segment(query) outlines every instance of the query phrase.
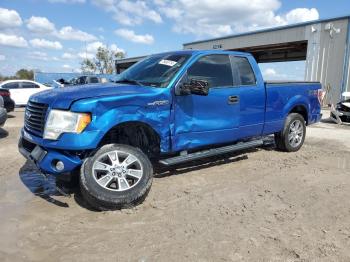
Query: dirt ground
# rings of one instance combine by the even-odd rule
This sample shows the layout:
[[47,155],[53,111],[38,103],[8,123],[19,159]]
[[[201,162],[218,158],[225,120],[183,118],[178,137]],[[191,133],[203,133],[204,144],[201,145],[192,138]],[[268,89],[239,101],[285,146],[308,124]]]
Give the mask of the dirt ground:
[[23,121],[23,109],[11,114],[0,136],[0,261],[283,261],[350,261],[350,127],[323,122],[308,128],[306,142],[302,149],[294,154],[275,151],[273,147],[264,148],[192,163],[169,171],[158,171],[151,190],[145,202],[134,209],[109,212],[96,212],[88,209],[77,192],[69,198],[60,195],[55,189],[53,178],[46,180],[16,151],[19,131]]

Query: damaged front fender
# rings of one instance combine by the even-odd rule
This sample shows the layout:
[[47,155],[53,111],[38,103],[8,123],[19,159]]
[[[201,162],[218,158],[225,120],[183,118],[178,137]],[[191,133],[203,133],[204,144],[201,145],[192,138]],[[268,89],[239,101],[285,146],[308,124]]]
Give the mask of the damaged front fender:
[[98,99],[89,99],[81,100],[77,103],[74,103],[71,109],[72,111],[83,112],[92,112],[92,121],[86,130],[101,130],[101,137],[99,137],[99,141],[113,128],[118,125],[129,122],[138,122],[143,123],[151,127],[158,135],[160,139],[160,152],[168,152],[171,150],[170,135],[170,116],[171,98],[166,89],[162,90],[159,90],[157,95],[153,96],[150,95],[136,96],[121,99],[108,97]]

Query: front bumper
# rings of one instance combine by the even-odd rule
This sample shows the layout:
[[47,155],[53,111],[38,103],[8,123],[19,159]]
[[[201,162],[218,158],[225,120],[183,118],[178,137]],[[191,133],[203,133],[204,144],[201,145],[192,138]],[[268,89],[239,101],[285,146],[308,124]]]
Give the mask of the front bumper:
[[[52,149],[50,148],[45,148],[37,144],[33,141],[32,136],[22,129],[20,138],[18,146],[19,152],[27,159],[33,162],[43,173],[55,175],[67,174],[79,169],[82,163],[82,159],[76,155],[70,153],[66,151]],[[56,170],[56,164],[60,160],[64,165],[63,170]]]

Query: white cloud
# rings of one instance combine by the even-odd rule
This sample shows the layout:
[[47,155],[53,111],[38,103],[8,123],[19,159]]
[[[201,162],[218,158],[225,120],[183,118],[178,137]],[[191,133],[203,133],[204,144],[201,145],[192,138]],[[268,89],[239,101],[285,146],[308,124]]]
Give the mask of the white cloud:
[[276,70],[272,68],[266,68],[263,72],[264,77],[275,77],[277,74]]
[[114,18],[118,23],[131,26],[132,25],[136,25],[141,24],[145,20],[151,21],[155,23],[162,23],[162,18],[158,12],[150,7],[148,2],[139,0],[135,1],[123,0],[119,1],[115,0],[92,0],[93,3],[108,12],[112,13]]
[[62,54],[62,59],[70,60],[75,58],[77,56],[71,53],[66,52]]
[[188,33],[200,36],[208,36],[215,37],[234,33],[260,29],[270,27],[318,19],[319,15],[316,9],[299,8],[291,10],[285,14],[276,14],[281,5],[280,0],[251,0],[248,5],[245,0],[164,0],[155,0],[154,2],[158,7],[159,12],[175,22],[173,30],[179,33]]
[[112,51],[115,52],[126,52],[122,49],[120,48],[115,44],[111,44],[113,45],[108,46],[105,44],[99,41],[95,41],[97,42],[94,42],[87,44],[85,50],[86,52],[95,54],[97,51],[99,47],[108,48]]
[[48,55],[47,54],[47,53],[39,51],[33,51],[35,52],[30,52],[29,54],[29,58],[37,60],[46,61],[50,60],[49,59]]
[[0,8],[0,28],[8,28],[17,27],[22,25],[22,20],[19,14],[15,10],[11,10],[4,8]]
[[45,34],[49,34],[63,40],[68,40],[87,41],[85,42],[93,41],[97,39],[94,35],[88,33],[74,28],[71,26],[67,26],[63,27],[59,30],[56,30],[55,25],[55,24],[50,21],[45,17],[38,17],[32,16],[27,22],[27,28],[31,31],[35,33]]
[[38,48],[52,49],[59,50],[63,48],[60,42],[56,41],[51,41],[44,39],[40,39],[36,38],[31,40],[30,39],[30,43],[33,47]]
[[6,56],[1,54],[0,55],[0,61],[2,61],[6,60]]
[[137,35],[133,30],[125,29],[119,29],[114,31],[117,35],[126,39],[133,42],[147,44],[152,44],[154,41],[154,39],[152,35],[147,34],[141,35]]
[[79,52],[78,55],[79,58],[84,59],[93,59],[95,56],[95,54],[86,52]]
[[309,9],[305,8],[297,8],[292,10],[285,15],[285,19],[288,24],[296,23],[319,19],[319,14],[317,10],[318,9],[313,8]]
[[111,46],[110,44],[110,50],[116,53],[119,52],[125,53],[125,50],[121,48],[119,48],[116,44],[112,44]]
[[47,33],[51,33],[55,31],[55,25],[51,22],[45,17],[40,17],[32,16],[27,22],[27,28],[31,31],[36,33],[40,33],[44,34]]
[[62,60],[57,57],[49,55],[45,52],[39,51],[33,51],[28,53],[28,58],[36,60],[45,61],[60,61]]
[[65,40],[71,40],[84,41],[88,42],[93,41],[97,39],[95,36],[80,30],[74,28],[70,26],[64,26],[66,27],[62,27],[55,35],[59,38]]
[[71,4],[76,3],[84,3],[87,1],[85,0],[48,0],[49,2],[54,3],[66,3],[70,4],[73,3]]
[[106,47],[106,45],[99,41],[95,41],[97,42],[93,42],[86,45],[82,52],[78,53],[78,56],[82,59],[87,59],[85,58],[92,59],[96,56],[95,55],[99,47]]
[[72,67],[70,65],[66,64],[65,63],[62,67],[65,69],[71,69]]
[[95,41],[86,45],[82,50],[82,51],[78,53],[78,57],[82,59],[91,59],[95,58],[95,54],[96,54],[99,47],[107,48],[114,52],[121,52],[125,53],[125,51],[117,46],[116,44],[112,44],[109,46],[99,41]]
[[[280,69],[276,69],[272,67],[270,67],[264,68],[264,66],[260,66],[260,67],[262,71],[263,78],[266,80],[285,80],[296,79],[294,75],[290,73],[288,74],[283,73],[279,72],[281,71]],[[293,68],[287,68],[290,69],[285,71],[289,72],[293,72]],[[283,64],[282,67],[283,69]]]
[[165,6],[162,6],[160,9],[162,13],[164,13],[166,17],[175,19],[180,18],[180,17],[183,13],[183,11],[179,9]]
[[90,53],[96,53],[99,47],[105,47],[105,46],[102,42],[96,41],[97,42],[93,42],[86,45],[86,51]]
[[28,45],[27,41],[22,37],[21,36],[13,35],[6,34],[0,33],[0,45],[2,45],[14,47],[27,47]]

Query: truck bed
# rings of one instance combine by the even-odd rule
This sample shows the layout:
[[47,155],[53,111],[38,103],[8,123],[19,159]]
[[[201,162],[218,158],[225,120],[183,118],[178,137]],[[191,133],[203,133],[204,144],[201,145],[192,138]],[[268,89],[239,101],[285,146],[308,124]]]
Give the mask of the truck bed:
[[320,82],[287,81],[265,81],[266,95],[266,106],[265,125],[264,132],[266,134],[275,132],[279,130],[283,127],[285,118],[288,113],[286,110],[295,107],[293,106],[296,102],[305,107],[308,113],[307,118],[307,124],[312,124],[318,120],[317,116],[319,115],[320,106],[317,95],[315,93],[321,86]]

